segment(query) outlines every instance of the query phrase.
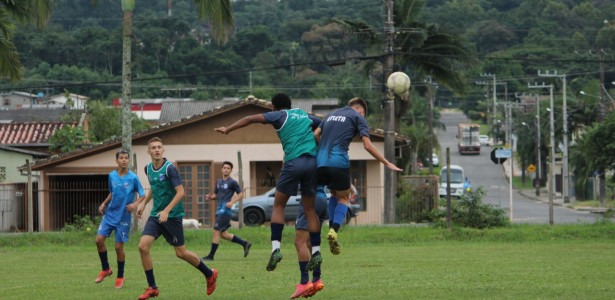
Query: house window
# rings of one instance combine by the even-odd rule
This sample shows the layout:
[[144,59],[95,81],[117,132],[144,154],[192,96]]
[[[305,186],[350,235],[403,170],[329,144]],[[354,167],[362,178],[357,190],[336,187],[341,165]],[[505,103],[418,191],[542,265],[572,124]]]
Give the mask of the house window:
[[211,192],[211,163],[201,162],[192,162],[190,163],[178,163],[179,174],[183,184],[185,193],[184,203],[185,213],[185,219],[189,218],[196,219],[205,226],[209,227],[213,226],[215,206],[211,207],[215,202],[206,200],[206,195]]
[[4,166],[0,166],[0,182],[5,182],[6,180],[6,167]]
[[358,196],[356,197],[355,202],[360,205],[360,211],[364,211],[367,209],[366,204],[367,189],[366,184],[366,161],[363,160],[359,161],[350,161],[350,175],[352,184],[356,186]]
[[3,100],[4,104],[2,105],[6,106],[10,106],[10,99],[8,98],[4,98],[4,102]]

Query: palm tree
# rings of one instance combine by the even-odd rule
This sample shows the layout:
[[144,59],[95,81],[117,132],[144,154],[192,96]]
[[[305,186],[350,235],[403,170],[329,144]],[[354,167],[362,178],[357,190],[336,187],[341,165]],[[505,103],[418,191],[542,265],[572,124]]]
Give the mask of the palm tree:
[[[429,24],[417,21],[418,17],[426,2],[425,0],[400,0],[395,2],[394,24],[396,31],[394,43],[396,63],[403,67],[400,69],[408,74],[414,74],[414,79],[430,76],[440,84],[445,86],[459,95],[464,95],[466,91],[466,80],[455,67],[472,61],[469,57],[470,50],[464,46],[463,41],[453,34],[446,31],[436,24]],[[346,29],[355,33],[360,40],[368,44],[373,51],[381,52],[383,41],[381,31],[374,29],[362,21],[336,19],[335,21],[343,25]],[[395,122],[396,120],[395,130],[399,132],[400,128],[399,120],[406,115],[410,104],[409,97],[396,97]],[[383,82],[387,81],[383,77]]]
[[15,22],[19,22],[23,25],[30,24],[35,24],[38,29],[42,29],[49,21],[54,5],[57,0],[23,0],[19,1],[9,0],[0,0],[1,5],[0,12],[0,76],[7,78],[14,82],[21,80],[22,65],[13,42],[14,32],[16,26]]

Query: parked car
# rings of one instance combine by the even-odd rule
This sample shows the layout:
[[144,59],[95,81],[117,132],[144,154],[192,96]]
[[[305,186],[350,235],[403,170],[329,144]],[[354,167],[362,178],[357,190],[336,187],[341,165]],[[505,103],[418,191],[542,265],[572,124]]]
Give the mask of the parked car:
[[[465,182],[464,171],[462,167],[457,165],[450,165],[450,192],[451,197],[459,197],[465,193],[464,184]],[[440,172],[439,187],[439,197],[447,197],[447,167],[443,167]]]
[[[265,222],[270,222],[273,210],[273,206],[276,188],[274,188],[263,194],[247,198],[243,200],[244,220],[244,224],[251,226],[261,225]],[[295,221],[297,216],[301,198],[301,194],[299,190],[296,196],[291,196],[287,203],[284,211],[285,221]],[[346,225],[352,217],[356,217],[359,213],[360,205],[353,203],[353,199],[351,199],[345,221]],[[231,219],[238,222],[239,216],[239,203],[237,202],[231,208],[232,214]],[[325,187],[325,192],[328,198],[331,196],[329,189]]]
[[479,135],[479,140],[481,145],[485,145],[488,146],[490,145],[489,139],[490,140],[488,136],[486,135]]
[[432,156],[432,166],[436,167],[439,166],[439,159],[437,154],[433,153]]

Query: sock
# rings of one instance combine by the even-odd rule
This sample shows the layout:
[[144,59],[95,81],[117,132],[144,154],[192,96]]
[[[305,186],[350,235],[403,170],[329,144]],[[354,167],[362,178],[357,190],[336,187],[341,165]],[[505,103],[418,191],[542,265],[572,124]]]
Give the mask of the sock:
[[204,261],[200,261],[199,265],[196,268],[202,272],[205,276],[207,278],[211,277],[213,274],[212,270],[207,267],[203,262]]
[[105,271],[109,269],[110,267],[108,261],[107,255],[107,251],[102,251],[104,252],[98,252],[100,259],[102,267],[102,270]]
[[211,249],[209,254],[207,255],[212,258],[214,257],[216,252],[219,245],[220,244],[212,243]]
[[308,262],[307,261],[303,262],[299,261],[299,266],[301,274],[301,279],[300,284],[306,284],[309,280],[309,275],[307,271],[307,266]]
[[149,269],[151,270],[146,270],[145,272],[148,283],[148,285],[154,289],[158,288],[157,287],[155,281],[153,270],[154,269]]
[[281,244],[281,242],[279,241],[272,241],[272,252],[275,251],[275,250],[280,248]]
[[312,254],[313,254],[320,251],[320,246],[312,246]]
[[117,278],[121,278],[124,277],[124,271],[125,261],[117,261],[118,267],[118,271]]
[[348,207],[347,205],[338,203],[338,204],[335,209],[333,225],[335,231],[338,232],[340,225],[341,224],[342,224],[347,213]]
[[333,218],[338,201],[337,197],[333,196],[332,195],[329,199],[328,204],[328,209],[329,223],[329,227],[332,227],[333,223]]
[[321,268],[320,266],[316,268],[313,271],[313,275],[312,282],[315,282],[319,280],[321,275]]
[[240,245],[244,246],[248,243],[247,242],[243,240],[235,235],[234,234],[232,241],[232,242],[240,244]]
[[281,241],[282,237],[282,232],[284,228],[284,224],[275,223],[271,223],[271,240],[274,241]]
[[320,232],[309,232],[310,241],[312,246],[312,247],[316,247],[320,248],[321,241],[321,237]]

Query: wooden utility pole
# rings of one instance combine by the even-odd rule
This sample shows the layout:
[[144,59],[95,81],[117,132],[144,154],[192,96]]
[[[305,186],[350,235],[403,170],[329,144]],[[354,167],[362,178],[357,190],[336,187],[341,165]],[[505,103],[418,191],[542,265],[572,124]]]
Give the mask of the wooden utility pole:
[[[122,40],[123,44],[122,75],[122,99],[121,103],[122,113],[122,148],[132,155],[132,142],[131,138],[132,134],[131,113],[131,49],[132,27],[132,11],[134,8],[134,1],[126,1],[122,1],[123,19],[123,31]],[[132,160],[129,164],[129,170],[132,166]]]
[[[395,119],[394,96],[388,93],[387,89],[384,88],[383,98],[385,127],[384,136],[384,155],[387,160],[391,162],[395,162]],[[384,59],[383,84],[386,83],[388,77],[392,72],[394,61],[393,48],[394,50],[394,33],[395,33],[393,16],[394,5],[393,0],[385,0],[385,9],[384,32],[385,36]],[[396,222],[395,203],[396,205],[396,175],[394,170],[384,167],[384,203],[383,220],[385,224],[392,224]]]
[[[243,192],[244,190],[243,173],[242,166],[242,162],[241,151],[237,151],[238,159],[238,182]],[[238,217],[239,224],[238,225],[239,229],[242,229],[243,227],[244,222],[243,217],[244,216],[243,211],[243,197],[239,199],[239,205],[238,203],[239,208]]]
[[32,175],[31,166],[29,160],[30,159],[26,159],[27,171],[27,199],[28,219],[27,217],[28,223],[28,232],[33,232],[34,220],[33,194],[32,183]]

